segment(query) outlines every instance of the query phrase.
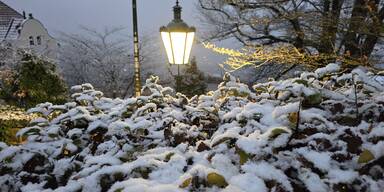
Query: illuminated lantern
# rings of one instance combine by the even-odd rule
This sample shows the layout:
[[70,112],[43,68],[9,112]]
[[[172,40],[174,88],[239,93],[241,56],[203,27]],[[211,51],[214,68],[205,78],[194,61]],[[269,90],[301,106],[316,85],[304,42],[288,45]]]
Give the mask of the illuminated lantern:
[[187,64],[189,63],[190,57],[196,31],[194,27],[189,27],[181,18],[181,12],[182,8],[179,5],[178,0],[173,8],[174,12],[174,19],[166,26],[160,28],[161,35],[167,55],[169,63],[178,65]]

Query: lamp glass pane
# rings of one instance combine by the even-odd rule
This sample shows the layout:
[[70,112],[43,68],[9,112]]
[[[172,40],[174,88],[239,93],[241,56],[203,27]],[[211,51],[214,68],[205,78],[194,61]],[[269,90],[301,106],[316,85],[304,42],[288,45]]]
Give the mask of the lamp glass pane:
[[184,64],[184,53],[185,53],[187,33],[183,32],[171,32],[171,40],[173,51],[174,59],[174,63],[172,64]]
[[186,47],[184,59],[184,64],[187,64],[189,61],[190,56],[191,52],[194,39],[195,33],[196,32],[191,32],[187,33]]
[[161,34],[164,46],[165,46],[166,51],[169,62],[169,63],[173,64],[174,62],[173,57],[174,59],[173,55],[172,48],[171,44],[170,33],[166,32],[161,32]]

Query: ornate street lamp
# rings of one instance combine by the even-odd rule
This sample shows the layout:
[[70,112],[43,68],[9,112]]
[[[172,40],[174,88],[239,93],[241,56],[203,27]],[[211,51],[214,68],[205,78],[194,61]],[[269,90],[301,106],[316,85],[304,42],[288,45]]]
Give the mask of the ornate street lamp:
[[178,0],[176,2],[176,6],[173,7],[174,15],[174,19],[166,26],[160,28],[161,35],[167,55],[169,63],[172,64],[180,65],[184,64],[188,64],[190,59],[190,55],[195,35],[195,31],[196,31],[194,27],[189,27],[181,18],[181,11],[182,9],[180,5]]

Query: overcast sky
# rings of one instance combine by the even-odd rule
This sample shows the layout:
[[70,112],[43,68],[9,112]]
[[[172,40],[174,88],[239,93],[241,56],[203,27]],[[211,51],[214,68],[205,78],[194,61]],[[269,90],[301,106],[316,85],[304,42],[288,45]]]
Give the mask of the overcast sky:
[[[53,36],[58,36],[59,32],[71,33],[75,33],[79,31],[79,26],[85,26],[94,29],[102,29],[106,27],[126,27],[131,33],[132,19],[132,11],[131,0],[1,0],[20,12],[25,11],[28,13],[33,13],[34,17],[40,20],[46,27]],[[159,37],[159,30],[160,26],[165,25],[173,18],[172,8],[175,4],[175,0],[138,0],[139,28],[141,34],[152,34]],[[211,53],[200,46],[195,46],[194,53],[197,57],[198,63],[204,70],[210,68],[210,72],[214,72],[217,64],[224,60],[223,58]],[[199,24],[199,14],[196,7],[196,0],[180,0],[183,9],[182,18],[190,25],[195,25],[199,31],[205,30]]]
[[[84,25],[96,28],[104,28],[104,26],[119,26],[130,27],[132,24],[131,20],[132,11],[131,0],[1,0],[20,12],[25,11],[28,13],[33,13],[35,17],[41,20],[52,33],[59,31],[64,31],[68,32],[78,30],[78,25]],[[141,31],[149,32],[149,31],[157,33],[160,26],[169,22],[172,18],[172,6],[174,6],[175,2],[174,0],[138,0],[139,26]],[[180,0],[183,7],[183,18],[187,23],[195,25],[198,21],[194,0]]]

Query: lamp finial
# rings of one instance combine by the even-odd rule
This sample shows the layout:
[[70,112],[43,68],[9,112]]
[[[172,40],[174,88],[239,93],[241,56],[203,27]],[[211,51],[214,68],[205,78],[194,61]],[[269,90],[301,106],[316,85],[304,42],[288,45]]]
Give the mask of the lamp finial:
[[180,5],[179,7],[179,0],[176,0],[176,4],[173,8],[174,12],[174,20],[177,21],[181,21],[181,13],[182,9]]

